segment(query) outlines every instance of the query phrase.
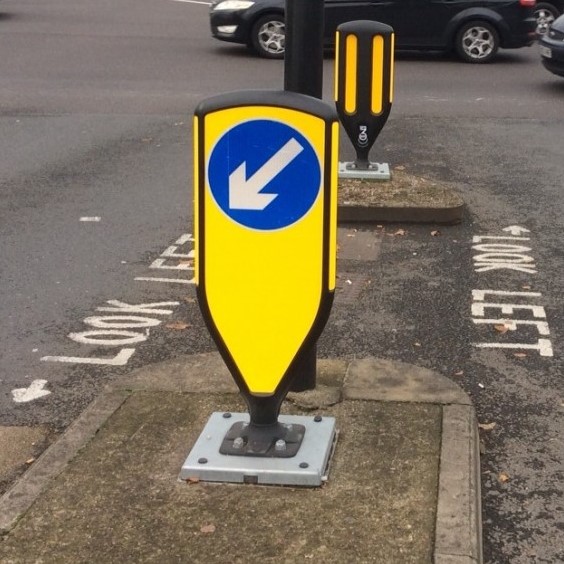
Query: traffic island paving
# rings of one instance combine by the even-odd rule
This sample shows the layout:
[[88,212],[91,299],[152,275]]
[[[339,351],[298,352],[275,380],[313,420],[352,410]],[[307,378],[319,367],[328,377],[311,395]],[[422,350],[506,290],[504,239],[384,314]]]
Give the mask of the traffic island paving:
[[453,224],[462,221],[464,210],[464,203],[454,184],[413,175],[402,168],[392,170],[391,180],[375,180],[377,181],[339,178],[338,203],[338,222],[404,222]]
[[238,412],[246,410],[218,354],[198,355],[143,368],[106,391],[0,500],[0,527],[4,534],[0,543],[1,562],[298,562],[310,559],[319,562],[452,563],[481,562],[481,533],[477,436],[474,412],[467,396],[455,384],[435,372],[409,365],[376,358],[351,361],[319,360],[317,390],[290,394],[282,409],[283,413],[301,415],[314,413],[337,418],[338,438],[326,481],[321,488],[306,488],[206,483],[196,480],[178,481],[179,469],[212,412]]

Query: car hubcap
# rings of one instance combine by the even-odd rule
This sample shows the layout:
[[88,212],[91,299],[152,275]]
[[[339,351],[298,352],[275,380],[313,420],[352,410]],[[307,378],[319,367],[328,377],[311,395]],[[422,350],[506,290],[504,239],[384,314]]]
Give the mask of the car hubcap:
[[535,15],[537,24],[536,31],[537,35],[545,35],[547,32],[550,25],[555,19],[554,15],[548,10],[544,9],[541,9],[537,11],[536,10]]
[[262,25],[259,30],[258,35],[259,43],[264,50],[272,54],[279,54],[284,53],[285,45],[285,26],[283,22],[275,21],[270,21]]
[[488,56],[493,51],[495,43],[494,38],[488,29],[481,27],[470,27],[464,34],[462,40],[463,49],[467,55],[473,59],[482,59]]

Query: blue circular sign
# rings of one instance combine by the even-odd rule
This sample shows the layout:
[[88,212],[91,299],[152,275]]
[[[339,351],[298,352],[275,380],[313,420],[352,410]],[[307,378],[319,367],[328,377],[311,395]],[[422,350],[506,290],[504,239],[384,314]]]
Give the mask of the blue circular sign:
[[308,140],[297,130],[281,122],[264,119],[258,119],[236,125],[221,137],[211,152],[208,164],[207,176],[212,195],[223,212],[236,222],[247,227],[259,230],[276,230],[292,225],[308,212],[317,198],[321,187],[321,171],[318,157]]

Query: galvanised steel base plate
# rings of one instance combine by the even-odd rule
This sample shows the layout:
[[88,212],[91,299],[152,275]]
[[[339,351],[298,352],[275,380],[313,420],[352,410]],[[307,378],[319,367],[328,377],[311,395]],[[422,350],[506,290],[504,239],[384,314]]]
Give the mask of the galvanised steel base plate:
[[370,169],[356,169],[354,162],[339,162],[338,174],[339,178],[348,179],[386,180],[390,180],[391,176],[388,163],[370,163]]
[[328,466],[336,438],[336,428],[335,419],[331,417],[319,417],[279,415],[279,423],[304,425],[306,429],[302,444],[296,456],[291,458],[268,458],[251,456],[221,455],[219,450],[224,437],[234,423],[239,422],[249,423],[249,413],[230,413],[214,412],[211,416],[183,465],[179,477],[182,481],[195,479],[203,481],[317,487],[327,480]]

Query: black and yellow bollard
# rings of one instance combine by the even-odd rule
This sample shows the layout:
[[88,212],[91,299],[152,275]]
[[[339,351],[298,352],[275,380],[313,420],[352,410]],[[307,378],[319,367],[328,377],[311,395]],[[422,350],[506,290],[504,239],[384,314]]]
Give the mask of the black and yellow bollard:
[[346,177],[367,178],[382,174],[380,165],[369,161],[369,151],[387,121],[393,101],[394,71],[394,32],[390,26],[378,22],[361,20],[344,23],[337,28],[336,43],[335,101],[339,117],[356,151],[356,160],[352,163],[340,163],[339,176]]

